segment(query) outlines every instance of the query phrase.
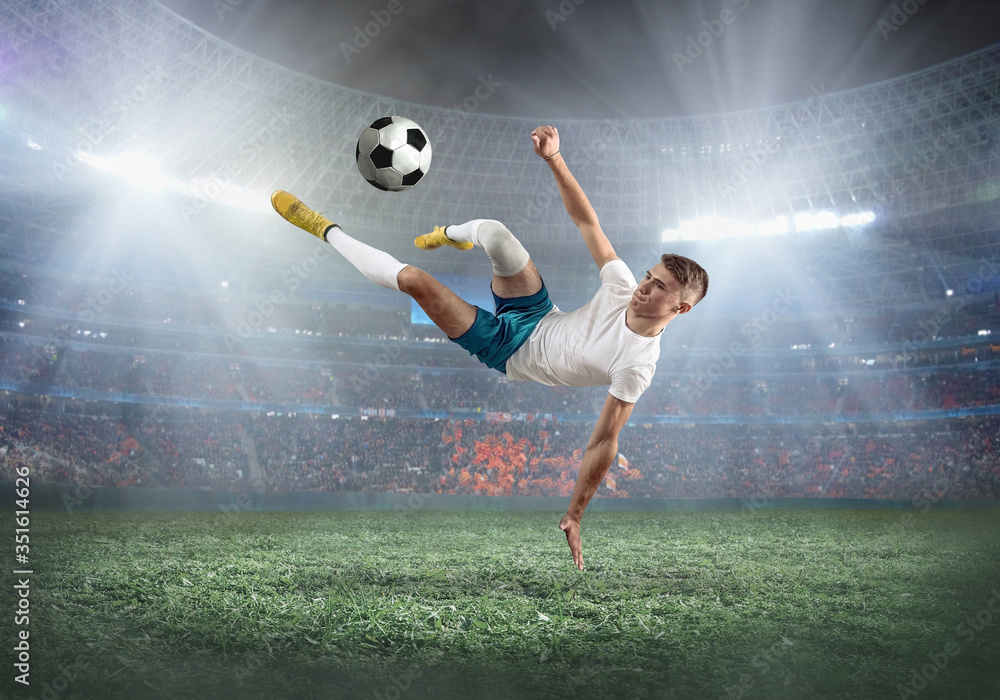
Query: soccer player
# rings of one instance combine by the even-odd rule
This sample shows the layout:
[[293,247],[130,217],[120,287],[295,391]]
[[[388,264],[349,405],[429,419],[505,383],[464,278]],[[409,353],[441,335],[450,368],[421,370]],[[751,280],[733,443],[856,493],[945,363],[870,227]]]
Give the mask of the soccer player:
[[707,293],[708,275],[700,265],[682,256],[667,254],[637,282],[623,261],[618,258],[591,204],[561,157],[558,130],[552,126],[540,126],[531,133],[535,153],[546,161],[554,175],[564,206],[580,232],[600,272],[601,286],[591,302],[567,314],[555,307],[529,254],[507,228],[497,221],[481,219],[439,228],[414,240],[417,247],[429,251],[446,245],[467,251],[477,245],[485,249],[493,266],[492,287],[495,303],[495,314],[469,304],[428,273],[347,236],[340,227],[309,208],[291,194],[279,190],[272,195],[272,205],[283,218],[329,243],[372,282],[409,294],[451,340],[513,380],[532,380],[549,385],[591,386],[610,385],[609,393],[589,440],[568,509],[560,523],[577,567],[584,569],[579,521],[617,454],[618,435],[642,392],[650,385],[659,353],[659,335],[671,320],[690,311]]

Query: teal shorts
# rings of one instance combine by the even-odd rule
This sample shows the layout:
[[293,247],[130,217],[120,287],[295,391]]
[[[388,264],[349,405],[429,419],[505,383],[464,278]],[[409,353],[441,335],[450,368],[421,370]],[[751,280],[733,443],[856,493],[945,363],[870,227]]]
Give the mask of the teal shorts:
[[506,362],[527,340],[537,324],[554,306],[543,283],[539,292],[529,296],[505,299],[493,294],[496,310],[494,315],[477,306],[477,317],[471,328],[459,337],[452,340],[489,367],[506,374]]

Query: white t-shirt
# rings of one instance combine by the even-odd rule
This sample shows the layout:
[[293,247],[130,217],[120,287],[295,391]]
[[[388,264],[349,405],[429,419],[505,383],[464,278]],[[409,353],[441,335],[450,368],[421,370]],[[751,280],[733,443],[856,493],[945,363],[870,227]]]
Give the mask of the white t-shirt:
[[555,307],[541,319],[528,339],[506,362],[506,374],[512,380],[531,380],[548,385],[591,386],[610,384],[609,393],[622,401],[634,403],[651,382],[659,354],[659,335],[652,337],[637,335],[626,326],[625,314],[637,284],[635,278],[622,260],[611,260],[600,271],[601,287],[589,304],[567,314]]

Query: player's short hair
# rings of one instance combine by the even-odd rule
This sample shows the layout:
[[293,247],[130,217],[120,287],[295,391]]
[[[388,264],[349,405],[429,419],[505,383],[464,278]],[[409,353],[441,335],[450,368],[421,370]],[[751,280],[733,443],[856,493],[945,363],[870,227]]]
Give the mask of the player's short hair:
[[686,257],[675,254],[662,254],[661,261],[666,268],[684,288],[684,300],[690,302],[692,306],[698,303],[707,294],[709,283],[709,277],[706,271],[696,262]]

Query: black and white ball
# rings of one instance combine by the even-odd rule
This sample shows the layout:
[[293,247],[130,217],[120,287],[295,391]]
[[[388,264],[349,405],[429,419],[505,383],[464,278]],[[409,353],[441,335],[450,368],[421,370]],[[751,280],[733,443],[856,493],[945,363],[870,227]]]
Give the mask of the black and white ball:
[[358,141],[356,149],[356,159],[359,170],[365,179],[376,188],[386,191],[400,191],[408,189],[421,180],[428,170],[431,162],[432,149],[426,133],[419,125],[407,118],[398,116],[389,116],[378,119],[365,129]]

